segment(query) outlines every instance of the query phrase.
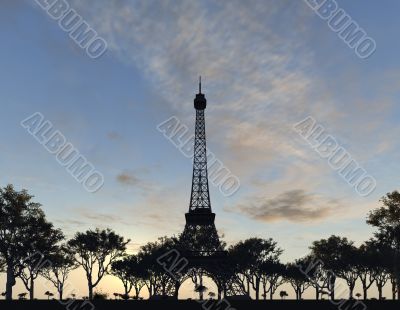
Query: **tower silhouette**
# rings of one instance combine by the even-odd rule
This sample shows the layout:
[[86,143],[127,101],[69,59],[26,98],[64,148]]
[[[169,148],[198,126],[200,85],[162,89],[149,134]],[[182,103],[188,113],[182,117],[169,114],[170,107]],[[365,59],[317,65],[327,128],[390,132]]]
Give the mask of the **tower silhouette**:
[[207,166],[207,155],[205,125],[204,111],[206,108],[207,102],[204,94],[201,93],[201,76],[199,79],[199,91],[194,100],[194,106],[196,113],[194,151],[193,166],[192,183],[189,210],[185,215],[186,223],[184,230],[180,238],[180,242],[184,249],[186,256],[191,259],[192,266],[198,266],[206,264],[212,258],[216,258],[223,253],[223,245],[220,241],[215,225],[215,213],[212,212],[209,192]]

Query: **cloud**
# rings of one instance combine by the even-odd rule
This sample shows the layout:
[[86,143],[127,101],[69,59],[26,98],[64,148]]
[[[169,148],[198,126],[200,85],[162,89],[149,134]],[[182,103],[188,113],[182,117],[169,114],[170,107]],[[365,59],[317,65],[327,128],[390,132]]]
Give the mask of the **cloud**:
[[122,136],[117,132],[113,131],[109,132],[107,135],[108,139],[113,140],[117,140],[121,139]]
[[100,213],[87,210],[85,211],[81,211],[79,212],[82,217],[92,222],[103,223],[112,223],[127,224],[122,217],[118,216],[119,215],[112,214]]
[[143,182],[137,176],[132,173],[128,172],[125,172],[118,174],[116,178],[119,183],[126,185],[132,185],[136,186],[141,184]]
[[128,187],[132,189],[139,189],[143,195],[147,195],[155,190],[157,186],[153,183],[143,178],[142,175],[146,175],[150,173],[150,169],[143,167],[145,168],[140,168],[133,171],[126,170],[120,173],[116,177],[116,181],[120,184],[124,186]]
[[275,197],[270,199],[263,197],[255,199],[247,205],[241,205],[237,206],[236,210],[245,215],[255,220],[266,222],[289,221],[297,223],[300,222],[312,222],[324,220],[332,215],[339,207],[338,202],[334,200],[324,198],[314,194],[307,193],[303,190],[291,190],[282,193]]

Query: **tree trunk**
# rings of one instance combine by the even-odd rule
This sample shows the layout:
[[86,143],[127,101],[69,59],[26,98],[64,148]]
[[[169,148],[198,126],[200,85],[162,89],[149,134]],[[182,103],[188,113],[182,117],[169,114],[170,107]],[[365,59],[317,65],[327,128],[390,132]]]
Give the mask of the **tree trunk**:
[[316,300],[319,300],[320,292],[319,293],[318,283],[315,288],[316,296]]
[[31,274],[30,283],[30,287],[29,292],[30,300],[33,300],[34,298],[34,280],[32,275]]
[[[203,297],[204,293],[202,289],[200,292],[200,296],[199,296],[201,301],[202,300],[204,299],[204,295]],[[203,286],[203,277],[201,273],[200,278],[200,285]]]
[[330,284],[330,294],[331,300],[334,300],[335,298],[335,284],[336,278],[335,276],[331,276],[329,280]]
[[137,286],[135,286],[135,297],[138,298],[139,298],[139,294],[140,292]]
[[58,291],[59,295],[59,300],[62,300],[63,298],[63,284],[61,283],[59,283]]
[[392,299],[395,300],[396,300],[396,282],[394,277],[391,281],[392,285]]
[[366,300],[367,300],[367,297],[368,291],[366,286],[363,282],[363,299]]
[[222,291],[220,287],[218,287],[218,298],[217,296],[218,300],[221,300],[221,295]]
[[378,299],[381,300],[382,300],[382,295],[383,297],[382,291],[383,287],[381,285],[377,285],[378,293]]
[[395,257],[394,268],[395,276],[397,287],[397,299],[400,300],[400,271],[398,266],[399,262],[399,257],[400,247],[399,249],[400,244],[400,240],[396,240],[397,247],[395,250]]
[[175,281],[175,285],[174,298],[177,299],[178,299],[178,294],[180,286],[180,282],[179,281]]
[[351,300],[355,298],[353,296],[354,292],[354,285],[350,285],[349,288],[349,299]]
[[255,294],[256,300],[259,300],[259,295],[260,283],[260,279],[256,279],[256,283]]
[[88,294],[89,294],[88,296],[89,300],[93,300],[93,286],[91,282],[92,281],[89,281],[88,286],[88,290],[89,290]]
[[16,283],[13,271],[11,264],[8,264],[7,267],[7,272],[6,291],[6,300],[12,300],[12,291],[13,287],[15,284]]

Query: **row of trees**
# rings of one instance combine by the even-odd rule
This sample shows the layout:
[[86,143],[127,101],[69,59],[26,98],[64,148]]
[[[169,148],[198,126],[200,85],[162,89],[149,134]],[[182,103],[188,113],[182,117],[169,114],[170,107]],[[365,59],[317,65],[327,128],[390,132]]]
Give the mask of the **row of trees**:
[[143,246],[136,255],[126,255],[126,246],[129,241],[110,230],[91,230],[77,234],[70,240],[66,241],[62,232],[54,227],[46,218],[39,204],[32,202],[32,196],[25,190],[17,191],[10,185],[0,189],[0,272],[6,272],[6,299],[12,299],[12,289],[19,277],[29,293],[29,298],[34,299],[35,280],[41,275],[54,285],[60,299],[64,296],[65,285],[71,271],[79,267],[84,270],[88,287],[88,298],[93,299],[94,289],[108,273],[120,278],[125,291],[119,295],[126,300],[133,291],[133,297],[137,298],[144,287],[150,296],[171,296],[177,299],[179,287],[186,279],[191,278],[196,285],[196,290],[202,300],[205,288],[200,280],[204,276],[210,276],[218,288],[218,298],[235,295],[244,295],[258,299],[272,299],[279,287],[285,283],[290,284],[294,291],[297,299],[301,299],[306,289],[314,288],[316,300],[326,294],[335,299],[335,285],[338,279],[342,279],[347,285],[348,297],[352,299],[357,281],[361,284],[364,299],[368,298],[368,291],[374,283],[378,289],[379,299],[383,297],[383,286],[391,284],[392,299],[400,299],[400,267],[399,263],[400,241],[400,195],[397,191],[388,194],[382,200],[383,206],[369,213],[367,222],[377,228],[375,236],[358,247],[354,243],[346,238],[335,236],[313,242],[309,255],[288,264],[280,263],[281,250],[273,239],[250,238],[228,247],[222,265],[213,265],[208,268],[186,269],[175,275],[166,272],[165,265],[160,264],[158,259],[170,251],[180,249],[179,238],[161,238],[155,242],[150,242]]

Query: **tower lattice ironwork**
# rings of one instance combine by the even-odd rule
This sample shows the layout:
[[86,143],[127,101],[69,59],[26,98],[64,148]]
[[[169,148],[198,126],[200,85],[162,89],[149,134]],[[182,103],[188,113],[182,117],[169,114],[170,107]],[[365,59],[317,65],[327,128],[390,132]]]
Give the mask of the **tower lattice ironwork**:
[[[215,257],[222,253],[224,247],[220,240],[214,222],[216,214],[212,212],[209,192],[207,168],[207,155],[206,140],[204,111],[206,107],[207,103],[205,95],[201,93],[201,77],[199,83],[199,91],[194,100],[194,107],[196,111],[195,136],[194,147],[193,169],[191,195],[189,207],[189,211],[185,214],[186,224],[183,232],[180,238],[180,242],[187,254],[193,258]],[[197,260],[197,263],[202,264],[201,260]]]

